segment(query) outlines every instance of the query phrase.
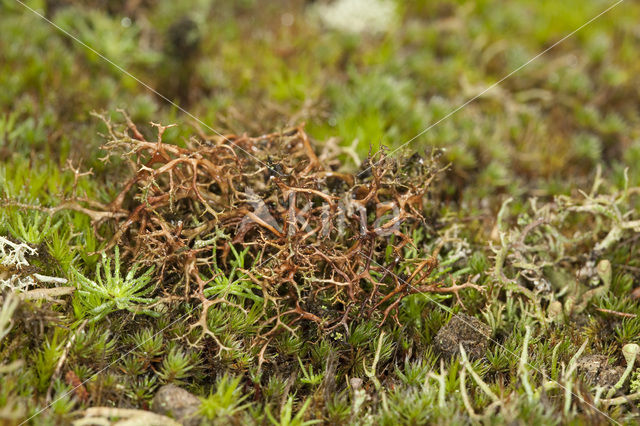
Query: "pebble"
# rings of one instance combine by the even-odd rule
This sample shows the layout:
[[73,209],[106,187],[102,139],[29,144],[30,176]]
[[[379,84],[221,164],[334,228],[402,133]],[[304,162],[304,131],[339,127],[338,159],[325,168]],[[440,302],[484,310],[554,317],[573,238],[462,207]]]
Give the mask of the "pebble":
[[200,399],[186,390],[174,385],[169,384],[161,387],[157,392],[152,401],[152,411],[172,418],[186,426],[196,426],[201,424],[202,418],[197,412],[201,403]]
[[491,328],[474,317],[462,313],[456,315],[445,325],[439,330],[434,340],[437,349],[446,357],[451,357],[459,353],[459,346],[461,343],[470,359],[478,359],[484,356],[487,348],[488,340],[491,334]]

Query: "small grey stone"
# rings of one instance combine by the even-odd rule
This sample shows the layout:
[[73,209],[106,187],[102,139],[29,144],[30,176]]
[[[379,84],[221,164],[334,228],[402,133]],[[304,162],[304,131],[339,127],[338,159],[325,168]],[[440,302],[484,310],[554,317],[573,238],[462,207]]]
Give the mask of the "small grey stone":
[[437,348],[444,356],[449,357],[453,356],[459,353],[459,346],[461,343],[470,359],[477,359],[483,357],[486,351],[488,340],[491,334],[491,328],[474,317],[464,314],[457,314],[445,325],[440,329],[435,338],[435,344]]
[[590,384],[594,386],[596,385],[608,387],[613,386],[619,379],[624,372],[624,368],[610,366],[606,355],[592,354],[579,358],[577,362],[577,369],[579,373],[583,375],[586,381]]
[[199,398],[187,391],[177,386],[169,384],[161,387],[157,392],[152,401],[152,411],[159,414],[165,415],[172,418],[186,426],[195,426],[200,425],[202,419],[197,413],[201,402]]
[[[600,372],[599,379],[599,384],[603,386],[610,387],[614,386],[620,379],[623,374],[625,370],[623,367],[617,366],[615,367],[611,367],[604,370]],[[627,385],[622,388],[626,389]]]

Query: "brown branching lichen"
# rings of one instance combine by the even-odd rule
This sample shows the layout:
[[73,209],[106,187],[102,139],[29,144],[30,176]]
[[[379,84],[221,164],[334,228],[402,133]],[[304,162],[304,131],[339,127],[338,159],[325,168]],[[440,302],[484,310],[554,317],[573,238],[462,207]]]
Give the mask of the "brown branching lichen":
[[[356,317],[375,318],[383,323],[391,315],[398,323],[397,310],[403,297],[416,292],[454,292],[473,285],[469,283],[447,287],[425,281],[437,266],[436,257],[416,261],[414,272],[407,278],[398,277],[394,270],[404,259],[404,247],[411,244],[411,231],[425,225],[423,202],[438,171],[435,152],[426,158],[415,155],[409,158],[391,159],[382,151],[365,161],[366,172],[359,175],[338,171],[340,150],[328,143],[318,155],[302,126],[257,137],[243,135],[209,136],[202,134],[181,147],[163,142],[162,137],[168,126],[157,125],[157,140],[149,141],[126,115],[126,126],[119,128],[103,117],[108,129],[108,141],[103,148],[111,155],[125,155],[132,167],[132,174],[103,212],[95,212],[91,218],[112,222],[114,232],[107,245],[107,250],[118,244],[124,246],[124,254],[133,260],[156,265],[160,281],[180,285],[164,288],[167,298],[179,293],[202,304],[200,319],[191,326],[213,337],[221,349],[229,349],[206,325],[209,308],[220,303],[229,304],[245,311],[259,299],[264,316],[257,336],[265,342],[284,329],[292,333],[301,322],[310,323],[327,332],[342,326],[348,331],[348,323]],[[253,298],[248,302],[230,290],[210,300],[208,289],[218,276],[217,265],[230,265],[229,253],[239,247],[253,266],[237,268],[252,286]]]

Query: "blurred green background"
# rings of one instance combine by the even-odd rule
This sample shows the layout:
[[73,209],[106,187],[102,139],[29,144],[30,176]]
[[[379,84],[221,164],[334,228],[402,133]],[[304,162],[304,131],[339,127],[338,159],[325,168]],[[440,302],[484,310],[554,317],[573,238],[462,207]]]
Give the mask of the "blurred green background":
[[[25,3],[221,133],[262,134],[306,121],[309,135],[320,141],[335,137],[354,150],[344,167],[363,160],[370,148],[398,147],[614,3],[610,1],[414,1],[408,2],[344,0],[328,1],[216,1],[212,0],[166,1],[142,0],[88,1],[52,0]],[[639,104],[640,3],[627,0],[408,145],[409,151],[442,146],[452,167],[449,179],[452,200],[477,204],[491,194],[534,195],[556,194],[587,185],[600,163],[619,185],[625,166],[631,167],[632,185],[640,182]],[[13,0],[1,0],[0,5],[0,159],[30,157],[30,165],[63,164],[70,156],[101,173],[98,131],[105,130],[89,112],[123,108],[139,123],[180,123],[166,138],[178,144],[193,133],[192,119]]]

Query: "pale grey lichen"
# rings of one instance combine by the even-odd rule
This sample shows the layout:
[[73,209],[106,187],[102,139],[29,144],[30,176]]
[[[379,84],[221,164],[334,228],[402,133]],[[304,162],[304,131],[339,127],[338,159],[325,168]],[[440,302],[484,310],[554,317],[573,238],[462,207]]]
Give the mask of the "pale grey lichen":
[[4,237],[0,236],[0,275],[0,292],[8,289],[14,292],[22,292],[34,287],[41,283],[66,284],[67,280],[63,278],[47,276],[36,273],[23,273],[24,269],[31,266],[26,256],[34,256],[38,254],[37,249],[32,247],[25,243],[15,243]]
[[345,32],[358,34],[363,33],[382,33],[388,31],[393,25],[397,18],[396,6],[393,1],[385,0],[338,0],[329,4],[320,4],[313,9],[324,25],[330,28]]
[[26,255],[37,255],[37,250],[24,243],[15,243],[1,236],[0,237],[0,264],[4,266],[10,266],[18,268],[22,267],[29,266],[29,263],[26,259]]

